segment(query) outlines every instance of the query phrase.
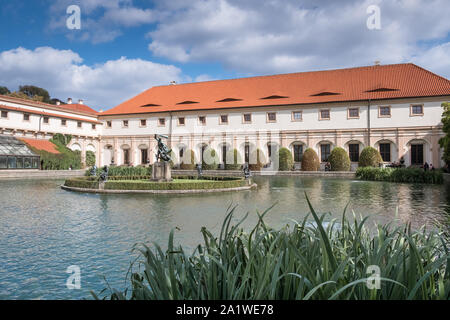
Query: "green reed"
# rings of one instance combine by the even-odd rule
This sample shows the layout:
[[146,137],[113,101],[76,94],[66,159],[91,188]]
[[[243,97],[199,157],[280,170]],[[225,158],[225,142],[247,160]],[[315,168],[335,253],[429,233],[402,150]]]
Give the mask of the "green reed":
[[[271,208],[262,213],[258,213],[258,222],[250,232],[245,232],[241,226],[248,214],[238,223],[231,225],[237,207],[229,208],[219,235],[214,235],[205,228],[201,229],[204,244],[199,244],[193,253],[187,254],[183,247],[174,245],[174,230],[170,233],[167,250],[162,250],[158,243],[152,246],[136,245],[134,249],[139,253],[139,260],[134,264],[130,279],[130,289],[123,292],[111,289],[102,291],[104,299],[200,299],[246,300],[261,299],[281,299],[285,300],[302,299],[365,299],[450,299],[450,256],[445,238],[440,232],[422,229],[414,232],[409,225],[397,228],[390,225],[377,225],[375,229],[367,227],[367,219],[347,218],[345,209],[341,219],[330,220],[324,227],[327,215],[318,216],[306,196],[314,223],[305,218],[300,222],[275,231],[264,223],[264,217]],[[371,280],[367,268],[374,265],[381,269],[380,289],[369,289],[367,282]],[[95,293],[93,298],[99,298]]]

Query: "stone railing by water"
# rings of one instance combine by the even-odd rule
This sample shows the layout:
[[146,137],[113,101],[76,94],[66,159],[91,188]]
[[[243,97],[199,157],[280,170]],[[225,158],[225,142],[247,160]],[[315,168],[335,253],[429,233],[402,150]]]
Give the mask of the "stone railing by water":
[[[355,172],[345,172],[323,171],[315,171],[317,172],[309,171],[251,171],[252,176],[294,176],[317,177],[327,177],[346,178],[353,179],[356,177]],[[204,175],[217,176],[243,176],[243,172],[240,170],[204,170],[203,173]],[[177,175],[197,175],[197,170],[172,170],[172,174]]]
[[5,179],[61,179],[65,178],[74,177],[84,176],[85,170],[3,170],[5,171],[0,170],[0,180]]

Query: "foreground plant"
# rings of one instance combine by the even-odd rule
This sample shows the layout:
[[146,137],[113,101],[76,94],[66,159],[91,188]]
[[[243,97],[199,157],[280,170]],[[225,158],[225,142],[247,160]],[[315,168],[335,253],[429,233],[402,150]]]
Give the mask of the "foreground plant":
[[[377,226],[375,230],[366,227],[367,218],[358,221],[355,217],[351,220],[346,217],[345,209],[341,220],[332,220],[324,227],[325,214],[319,217],[312,207],[310,201],[306,198],[315,223],[308,222],[307,217],[300,222],[277,231],[267,226],[262,219],[270,209],[258,215],[259,221],[249,234],[239,227],[248,215],[235,225],[230,225],[236,208],[229,208],[218,238],[202,227],[204,243],[197,246],[193,254],[187,254],[181,246],[174,247],[174,230],[170,233],[167,251],[163,251],[157,243],[151,248],[145,245],[134,246],[140,253],[139,269],[130,275],[130,291],[120,292],[111,289],[108,298],[113,299],[223,299],[227,300],[240,299],[244,300],[263,299],[410,299],[450,299],[450,256],[445,239],[439,232],[411,231],[410,226],[395,228],[389,225]],[[370,280],[368,272],[374,265],[381,271],[379,289],[367,285]]]

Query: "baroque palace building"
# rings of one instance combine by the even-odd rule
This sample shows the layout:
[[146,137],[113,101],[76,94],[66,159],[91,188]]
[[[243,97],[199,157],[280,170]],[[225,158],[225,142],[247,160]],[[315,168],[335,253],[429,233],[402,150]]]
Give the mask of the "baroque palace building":
[[193,150],[199,163],[202,159],[204,150],[209,147],[216,151],[222,164],[229,149],[238,149],[243,161],[247,162],[256,149],[261,149],[268,163],[280,147],[290,148],[299,169],[302,154],[306,148],[314,148],[322,162],[326,161],[332,149],[338,146],[347,150],[352,162],[352,168],[357,167],[360,153],[365,146],[373,146],[379,150],[385,163],[397,162],[403,157],[406,166],[430,163],[437,168],[442,166],[442,151],[437,141],[443,136],[441,118],[443,110],[441,104],[450,100],[450,81],[413,64],[396,64],[323,71],[308,72],[183,84],[175,84],[154,87],[107,111],[98,113],[82,104],[73,104],[54,106],[0,96],[0,107],[2,114],[0,121],[1,134],[45,140],[57,132],[70,134],[74,137],[69,146],[72,150],[92,151],[96,153],[97,165],[122,164],[138,165],[154,162],[156,145],[154,134],[166,135],[177,160],[186,160],[187,150]]

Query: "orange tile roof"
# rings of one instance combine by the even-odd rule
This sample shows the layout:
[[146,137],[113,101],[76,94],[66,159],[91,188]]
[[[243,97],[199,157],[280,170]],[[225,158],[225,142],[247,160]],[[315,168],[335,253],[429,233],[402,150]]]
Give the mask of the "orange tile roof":
[[100,116],[105,115],[131,114],[193,110],[222,109],[244,107],[322,103],[333,102],[357,101],[400,98],[442,96],[450,96],[450,81],[413,64],[402,64],[361,67],[355,68],[254,77],[228,80],[221,80],[154,87],[111,109],[99,114]]
[[44,112],[37,111],[35,110],[31,110],[23,108],[14,107],[2,105],[0,103],[0,109],[3,110],[8,110],[22,112],[32,114],[42,115],[56,118],[73,120],[78,121],[97,124],[102,124],[102,122],[86,119],[81,118],[62,115]]
[[98,112],[86,105],[82,104],[65,104],[55,105],[42,102],[33,100],[25,99],[4,95],[0,95],[0,98],[3,98],[9,100],[15,101],[19,103],[25,103],[31,105],[42,107],[49,107],[55,109],[64,109],[60,111],[73,111],[81,113],[86,113],[90,115],[96,115],[99,113]]
[[93,114],[91,115],[96,115],[99,113],[88,106],[83,104],[62,104],[58,106],[55,107],[58,107],[62,109],[67,109],[67,110],[79,112]]
[[55,144],[54,144],[48,140],[42,140],[23,138],[18,138],[21,140],[31,147],[35,148],[36,149],[46,151],[50,153],[57,154],[61,153],[56,149],[56,148]]

